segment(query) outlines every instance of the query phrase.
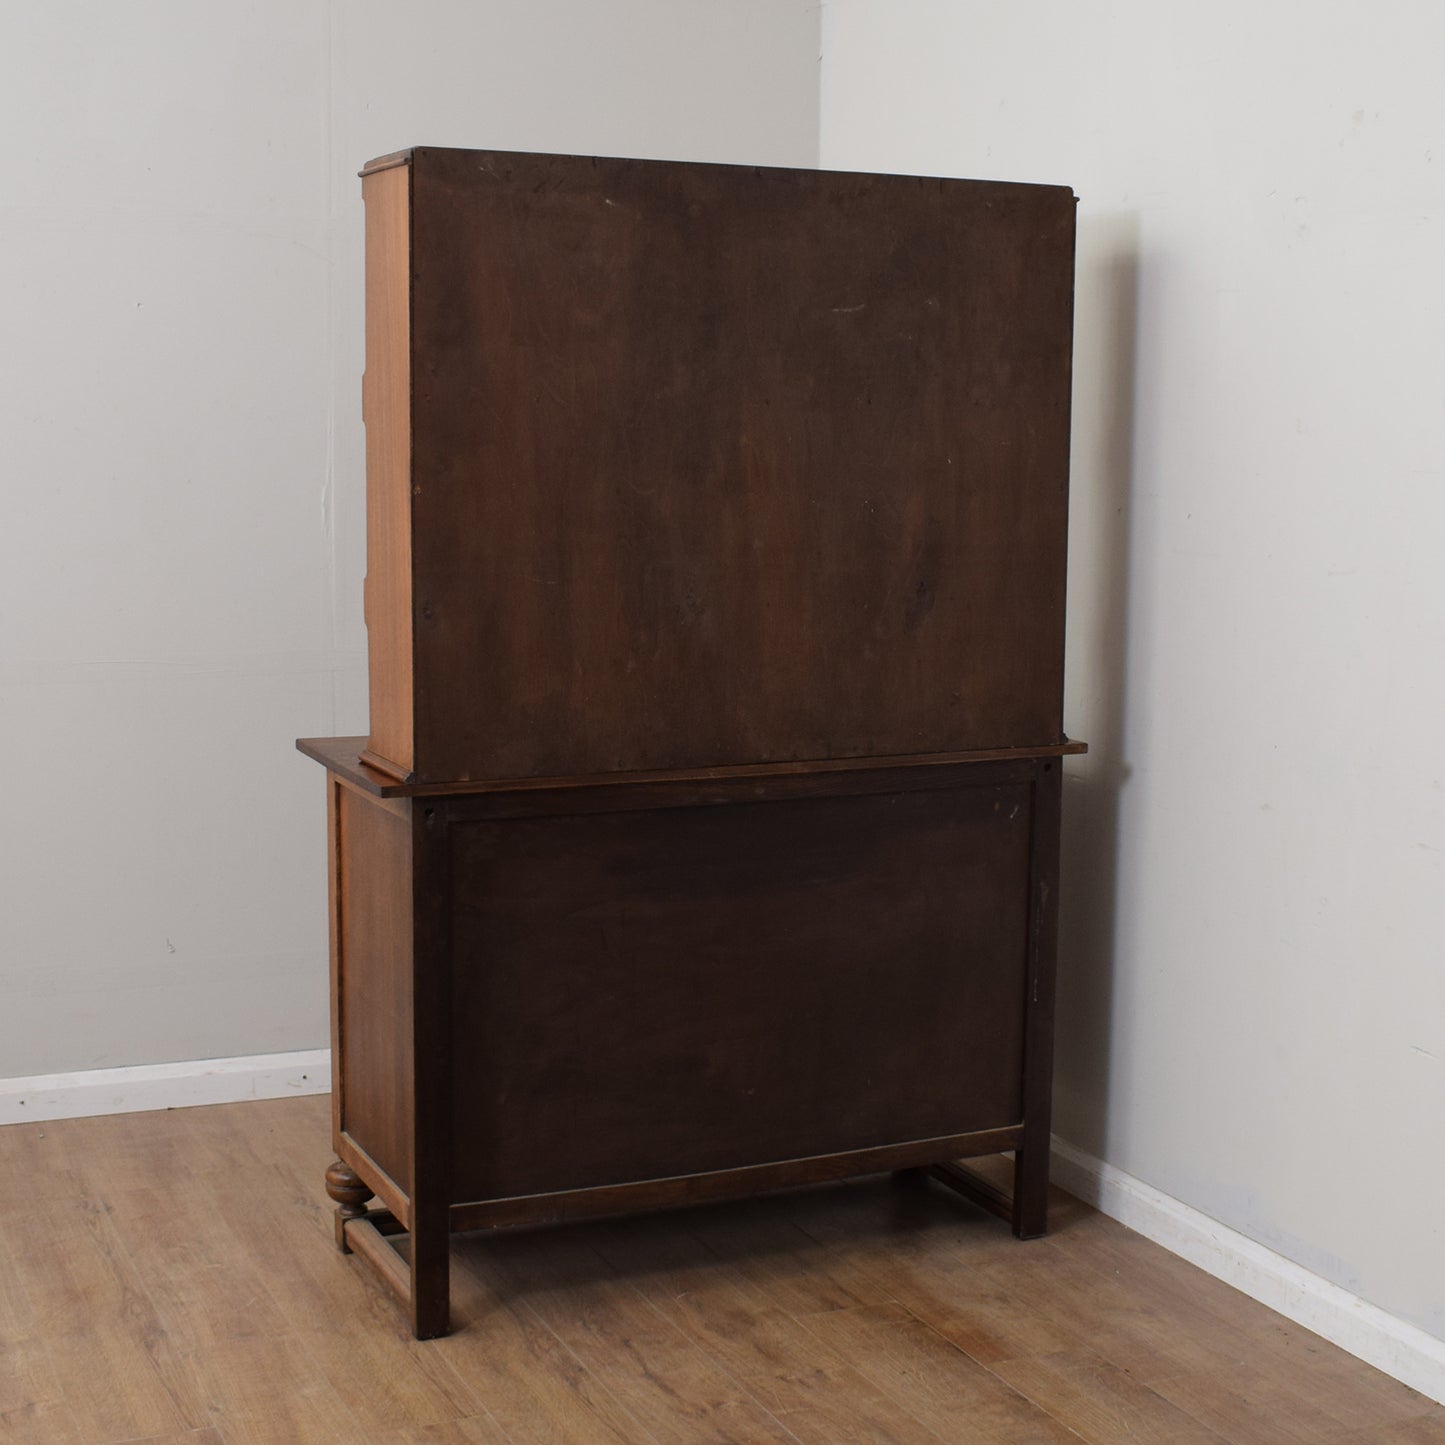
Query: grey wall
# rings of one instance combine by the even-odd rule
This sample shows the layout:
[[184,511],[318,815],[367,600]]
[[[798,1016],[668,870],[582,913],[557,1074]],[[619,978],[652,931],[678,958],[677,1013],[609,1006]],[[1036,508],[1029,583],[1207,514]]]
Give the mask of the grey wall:
[[292,752],[295,735],[365,732],[361,204],[356,169],[371,156],[418,143],[805,165],[816,162],[818,8],[791,0],[622,0],[618,3],[270,0],[244,6],[86,1],[7,9],[0,58],[0,120],[8,157],[0,242],[6,278],[0,389],[4,522],[0,529],[0,752],[6,771],[0,865],[0,1077],[312,1047],[326,1043],[324,792],[319,769]]
[[1081,195],[1067,725],[1093,752],[1068,770],[1057,1125],[1077,1145],[1442,1338],[1445,1334],[1445,782],[1434,734],[1445,707],[1445,364],[1441,234],[1445,221],[1445,10],[1427,0],[1316,6],[1239,0],[1194,7],[1135,0],[1002,6],[977,0],[839,0],[825,9],[821,152],[823,165],[1069,183]]

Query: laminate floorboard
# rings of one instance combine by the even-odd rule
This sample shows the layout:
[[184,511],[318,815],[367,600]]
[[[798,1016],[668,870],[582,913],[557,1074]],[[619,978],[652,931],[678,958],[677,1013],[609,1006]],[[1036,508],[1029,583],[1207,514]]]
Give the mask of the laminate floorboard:
[[337,1253],[321,1177],[329,1160],[329,1100],[311,1097],[0,1128],[0,1445],[306,1445],[310,1442],[387,1445],[814,1445],[912,1445],[1036,1445],[1218,1442],[1257,1445],[1445,1445],[1445,1409],[1057,1191],[1047,1239],[1019,1244],[999,1222],[922,1177],[880,1178],[668,1214],[453,1241],[453,1334],[427,1344],[412,1340],[399,1309],[360,1264]]

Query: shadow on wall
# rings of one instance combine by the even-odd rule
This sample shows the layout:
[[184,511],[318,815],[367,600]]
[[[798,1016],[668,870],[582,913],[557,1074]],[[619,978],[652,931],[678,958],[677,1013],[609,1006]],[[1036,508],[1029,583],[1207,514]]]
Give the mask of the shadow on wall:
[[1125,724],[1130,518],[1133,485],[1139,261],[1137,212],[1079,217],[1075,348],[1069,640],[1070,703],[1090,755],[1067,767],[1063,819],[1054,1132],[1097,1157],[1105,1157],[1118,873],[1120,796],[1127,779]]

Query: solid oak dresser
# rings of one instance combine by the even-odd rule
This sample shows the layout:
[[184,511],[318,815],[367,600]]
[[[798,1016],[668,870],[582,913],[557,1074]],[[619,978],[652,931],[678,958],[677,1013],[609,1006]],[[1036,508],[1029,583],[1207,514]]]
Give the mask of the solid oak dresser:
[[[447,1331],[449,1234],[669,1206],[885,1170],[924,1167],[1033,1236],[1046,1227],[1060,789],[1063,725],[1061,721],[1075,198],[1064,187],[418,147],[365,168],[369,737],[301,740],[328,772],[335,1153],[328,1179],[341,1247],[367,1257],[406,1304],[419,1338]],[[956,1161],[1012,1150],[1013,1193],[1005,1198]]]

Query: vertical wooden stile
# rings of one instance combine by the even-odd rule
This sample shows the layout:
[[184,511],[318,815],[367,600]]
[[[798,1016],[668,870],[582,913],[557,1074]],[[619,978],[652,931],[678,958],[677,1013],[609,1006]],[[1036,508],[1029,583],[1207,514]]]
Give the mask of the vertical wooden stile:
[[366,427],[367,499],[367,567],[365,611],[368,632],[371,745],[368,762],[402,779],[411,774],[414,755],[412,572],[411,547],[411,247],[410,240],[411,166],[399,163],[363,175],[365,211],[366,365],[363,382],[363,415]]

